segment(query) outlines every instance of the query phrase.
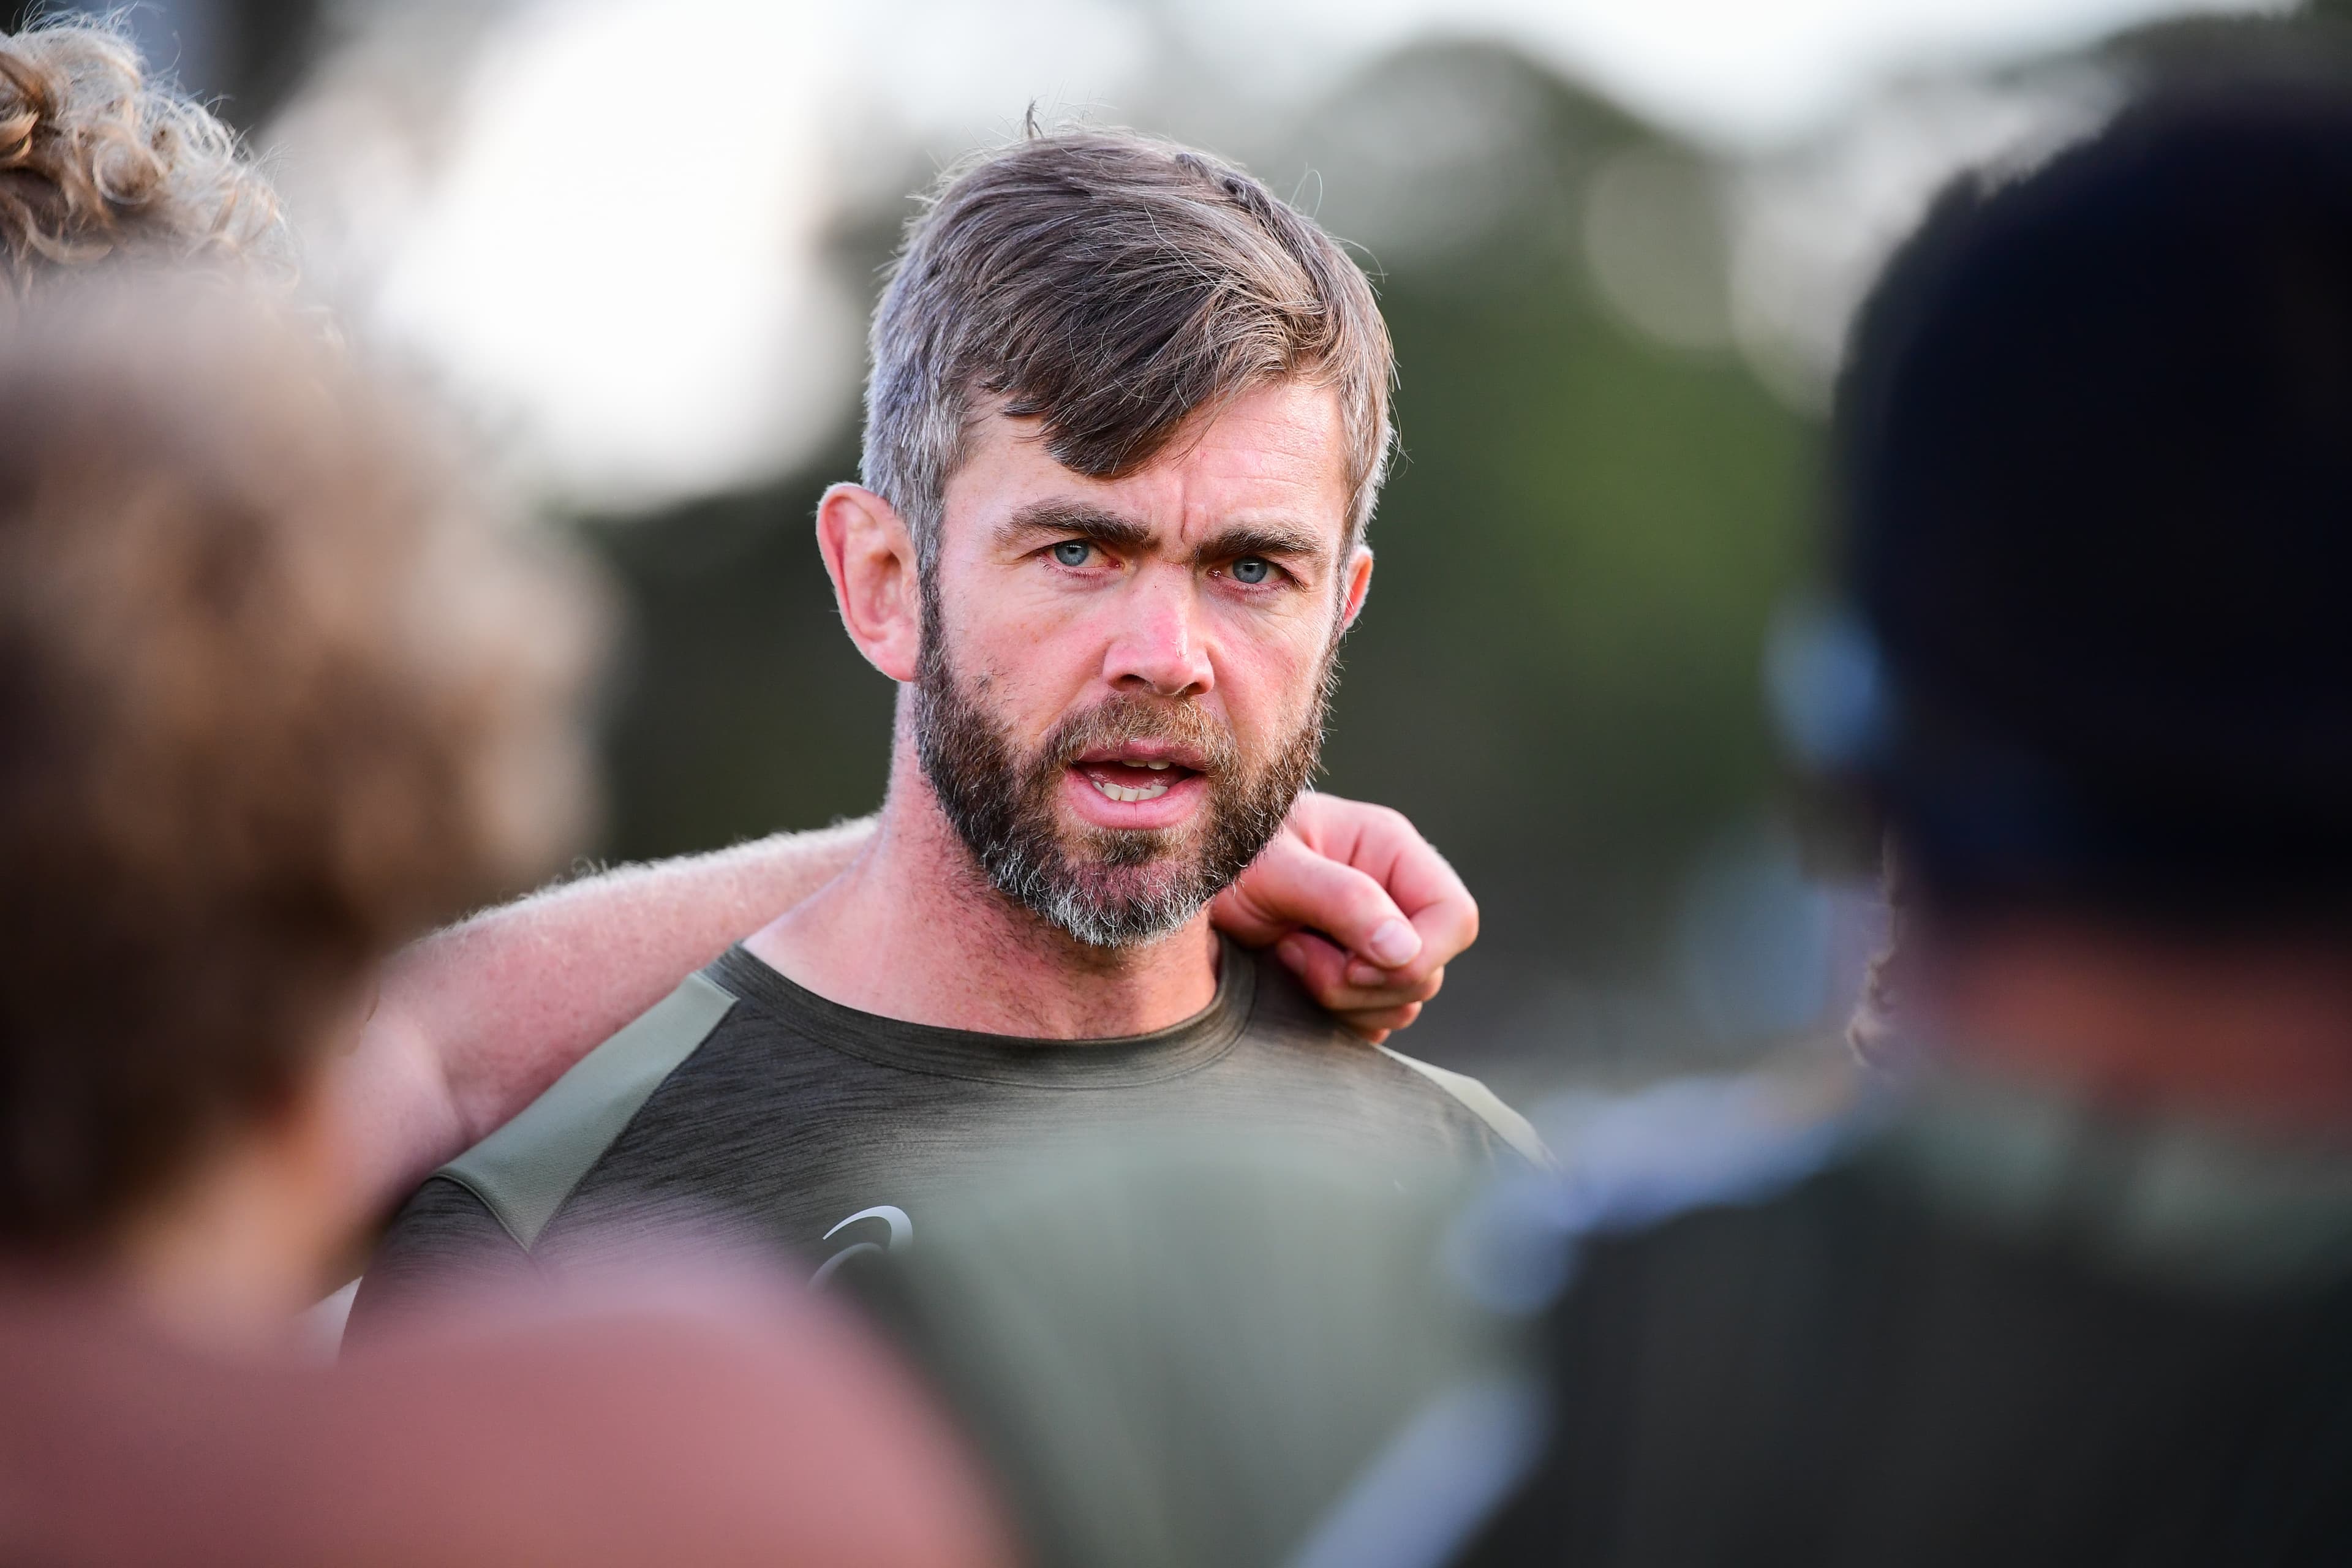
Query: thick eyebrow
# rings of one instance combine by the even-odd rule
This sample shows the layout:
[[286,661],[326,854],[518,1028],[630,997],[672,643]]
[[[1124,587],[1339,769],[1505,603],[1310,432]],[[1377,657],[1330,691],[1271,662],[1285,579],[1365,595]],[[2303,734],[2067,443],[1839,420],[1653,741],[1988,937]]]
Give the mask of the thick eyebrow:
[[[1141,521],[1081,502],[1055,500],[1034,502],[1015,511],[997,527],[995,537],[1000,548],[1017,549],[1041,535],[1087,540],[1107,547],[1131,552],[1150,547],[1155,531]],[[1330,554],[1327,542],[1315,531],[1280,521],[1235,523],[1217,529],[1201,542],[1194,551],[1195,563],[1204,564],[1254,555],[1304,562],[1321,562]]]
[[1321,561],[1330,554],[1328,542],[1318,531],[1281,522],[1236,523],[1219,529],[1202,541],[1195,552],[1196,561],[1205,563],[1230,560],[1246,556],[1265,556],[1300,561]]
[[1145,523],[1082,503],[1061,500],[1045,500],[1022,507],[998,526],[995,535],[1000,547],[1015,548],[1042,534],[1085,539],[1109,547],[1134,552],[1149,544],[1153,532]]

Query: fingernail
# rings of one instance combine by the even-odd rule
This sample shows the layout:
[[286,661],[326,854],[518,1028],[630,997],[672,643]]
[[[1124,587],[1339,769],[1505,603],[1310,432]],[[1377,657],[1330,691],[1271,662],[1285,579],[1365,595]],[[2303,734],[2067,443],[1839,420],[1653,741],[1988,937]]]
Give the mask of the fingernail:
[[1375,989],[1385,984],[1388,977],[1386,972],[1369,964],[1359,962],[1349,965],[1346,977],[1349,985],[1363,989]]
[[1419,952],[1422,944],[1416,933],[1403,921],[1392,919],[1383,922],[1371,935],[1367,945],[1370,956],[1381,964],[1392,968],[1411,961]]
[[1276,953],[1281,962],[1286,966],[1295,970],[1300,967],[1304,961],[1303,946],[1294,939],[1286,939],[1277,943]]

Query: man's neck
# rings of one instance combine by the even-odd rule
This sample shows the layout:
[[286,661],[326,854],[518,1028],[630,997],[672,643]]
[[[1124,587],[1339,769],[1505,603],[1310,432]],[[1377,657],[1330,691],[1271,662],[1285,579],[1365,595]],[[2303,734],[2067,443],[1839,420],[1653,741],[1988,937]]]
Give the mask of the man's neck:
[[890,791],[872,841],[843,874],[747,941],[748,951],[805,988],[838,1004],[906,1022],[988,1033],[1053,1039],[1102,1038],[1150,1032],[1180,1022],[1208,1006],[1217,989],[1217,947],[1205,911],[1162,941],[1109,951],[1081,944],[990,887],[902,742],[894,754]]

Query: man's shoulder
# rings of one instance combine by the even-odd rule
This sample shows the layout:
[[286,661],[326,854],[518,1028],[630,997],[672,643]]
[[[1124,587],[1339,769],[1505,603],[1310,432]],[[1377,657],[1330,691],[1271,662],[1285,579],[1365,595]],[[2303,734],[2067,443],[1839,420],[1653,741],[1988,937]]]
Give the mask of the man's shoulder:
[[591,1051],[511,1121],[436,1173],[474,1194],[518,1243],[528,1249],[582,1179],[622,1133],[656,1090],[708,1040],[738,1005],[738,998],[706,972],[697,972],[656,1005]]
[[1482,1121],[1506,1145],[1535,1166],[1550,1169],[1557,1162],[1532,1124],[1476,1078],[1431,1064],[1381,1045],[1371,1048],[1437,1087]]
[[1327,1048],[1339,1053],[1338,1058],[1369,1072],[1391,1077],[1413,1090],[1433,1094],[1451,1110],[1470,1115],[1496,1141],[1538,1166],[1549,1167],[1554,1161],[1530,1123],[1477,1079],[1428,1063],[1383,1046],[1370,1047],[1317,1003],[1299,983],[1268,951],[1251,954],[1255,969],[1255,991],[1248,1026],[1251,1033],[1276,1047]]
[[706,973],[698,973],[590,1052],[508,1123],[434,1173],[408,1197],[376,1247],[352,1308],[347,1332],[353,1338],[373,1338],[382,1323],[442,1294],[453,1282],[479,1284],[509,1277],[517,1267],[527,1268],[543,1232],[654,1094],[719,1027],[737,1006],[737,999]]

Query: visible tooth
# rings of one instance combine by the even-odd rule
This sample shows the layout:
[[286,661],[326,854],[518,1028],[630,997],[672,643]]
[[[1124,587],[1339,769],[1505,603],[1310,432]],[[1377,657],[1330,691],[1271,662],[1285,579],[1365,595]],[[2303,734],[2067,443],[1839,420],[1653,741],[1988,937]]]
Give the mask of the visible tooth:
[[1151,771],[1165,771],[1171,764],[1165,761],[1149,761],[1143,764]]
[[1108,798],[1121,803],[1131,804],[1158,798],[1167,793],[1169,786],[1163,784],[1131,788],[1097,780],[1089,780],[1098,791]]

